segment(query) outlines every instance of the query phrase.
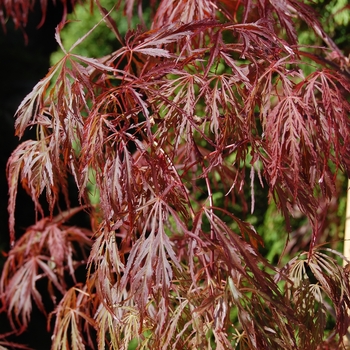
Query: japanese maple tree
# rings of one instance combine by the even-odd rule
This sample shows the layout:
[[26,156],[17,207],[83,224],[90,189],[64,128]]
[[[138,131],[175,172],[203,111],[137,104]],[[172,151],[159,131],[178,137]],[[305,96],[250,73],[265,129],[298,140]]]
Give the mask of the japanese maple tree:
[[[21,142],[8,161],[10,231],[12,247],[2,273],[0,288],[2,305],[14,330],[22,333],[29,325],[33,301],[47,317],[53,333],[51,349],[127,349],[132,346],[138,349],[312,349],[338,346],[348,329],[350,300],[349,269],[343,269],[336,259],[340,254],[326,247],[319,241],[332,197],[336,191],[336,173],[350,171],[349,60],[326,33],[318,21],[318,13],[301,1],[167,0],[153,1],[148,5],[155,9],[149,27],[144,23],[141,2],[117,1],[114,9],[106,9],[95,0],[104,20],[95,26],[106,24],[121,47],[105,57],[85,57],[73,51],[95,28],[88,32],[70,48],[64,47],[59,36],[64,22],[57,28],[56,39],[64,54],[19,106],[16,115],[16,134],[21,138],[28,128],[35,128],[37,138]],[[256,205],[254,193],[258,187],[268,187],[269,201],[275,201],[286,220],[285,238],[287,243],[290,217],[296,208],[306,216],[312,229],[309,249],[298,254],[284,266],[273,265],[261,253],[264,241],[252,224],[240,217],[233,204],[237,203],[253,212]],[[18,182],[32,198],[37,214],[36,222],[18,239],[15,232],[15,208]],[[122,36],[111,14],[122,7],[130,20],[136,6],[141,25]],[[324,45],[304,46],[298,43],[296,23],[304,23]],[[69,218],[83,210],[91,217],[91,230],[69,225]],[[54,308],[46,311],[37,285],[38,280],[45,280]],[[22,26],[27,15],[18,13],[15,2],[9,1],[2,8]],[[68,186],[70,179],[75,180],[81,207],[70,208]],[[85,281],[79,281],[74,275],[78,266],[87,268]],[[325,333],[328,317],[334,318],[334,329]],[[45,218],[42,199],[47,201],[51,214]],[[29,6],[28,0],[18,2],[25,8]]]

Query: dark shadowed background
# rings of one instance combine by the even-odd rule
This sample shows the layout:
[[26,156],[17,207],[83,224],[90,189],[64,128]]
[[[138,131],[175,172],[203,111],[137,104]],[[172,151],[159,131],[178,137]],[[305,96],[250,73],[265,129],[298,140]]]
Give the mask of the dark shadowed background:
[[[62,17],[62,9],[60,4],[54,6],[50,1],[48,7],[47,18],[44,25],[38,29],[37,27],[41,19],[41,11],[38,6],[30,16],[28,25],[25,29],[27,37],[27,43],[25,43],[24,33],[19,29],[15,30],[11,19],[6,26],[6,33],[0,28],[0,115],[2,121],[0,131],[1,135],[0,140],[1,157],[0,170],[0,245],[1,254],[0,261],[0,269],[3,265],[4,259],[9,247],[8,217],[7,210],[8,190],[6,178],[6,166],[7,160],[18,143],[18,138],[14,136],[14,114],[18,106],[25,96],[30,92],[33,87],[48,71],[50,55],[57,47],[54,37],[55,28]],[[46,330],[46,320],[38,311],[34,310],[34,320],[26,333],[21,335],[21,339],[8,337],[8,340],[25,343],[34,349],[45,350],[50,348],[50,338]],[[24,228],[34,223],[34,214],[33,207],[30,197],[19,187],[16,215],[16,233],[18,237],[22,232]],[[0,313],[0,329],[2,334],[10,330],[5,313]],[[31,138],[30,131],[25,138]]]

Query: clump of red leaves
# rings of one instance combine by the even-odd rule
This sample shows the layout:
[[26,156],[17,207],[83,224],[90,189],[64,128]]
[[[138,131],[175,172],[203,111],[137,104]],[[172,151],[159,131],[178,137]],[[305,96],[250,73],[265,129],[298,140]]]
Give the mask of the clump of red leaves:
[[[88,267],[86,282],[70,286],[65,285],[65,274],[74,275],[73,240],[83,246],[90,243],[91,235],[76,228],[65,227],[59,219],[42,219],[14,244],[4,269],[0,287],[3,304],[14,327],[27,328],[33,300],[45,313],[36,285],[37,278],[47,278],[49,294],[55,304],[58,291],[62,294],[51,316],[55,316],[52,349],[74,349],[95,348],[127,349],[133,339],[140,349],[238,348],[243,349],[314,349],[321,344],[338,343],[346,332],[349,321],[347,309],[350,305],[349,276],[326,251],[314,247],[334,189],[334,169],[350,169],[349,144],[350,132],[348,95],[350,88],[347,61],[318,23],[316,14],[304,4],[293,0],[264,2],[211,0],[174,1],[164,0],[159,3],[149,32],[141,27],[122,38],[117,25],[99,4],[105,20],[122,47],[105,58],[96,59],[79,56],[63,48],[57,30],[57,40],[66,54],[33,89],[20,105],[16,114],[16,134],[21,137],[28,127],[36,126],[38,139],[23,142],[13,153],[8,163],[10,228],[14,243],[14,214],[17,186],[19,180],[31,196],[38,212],[42,212],[38,199],[44,192],[52,212],[56,208],[59,192],[67,193],[67,178],[73,175],[82,203],[89,205],[89,191],[99,191],[99,203],[88,209],[95,225],[89,259],[81,261]],[[281,271],[269,264],[258,252],[263,241],[253,227],[235,216],[229,207],[217,207],[215,193],[224,191],[229,202],[242,195],[249,171],[254,204],[253,184],[265,181],[287,220],[294,205],[309,218],[313,230],[310,250],[291,261]],[[325,43],[324,53],[335,52],[338,64],[302,51],[298,44],[294,21],[304,21]],[[328,340],[324,335],[328,313],[335,315],[336,325]],[[305,77],[302,69],[306,55],[314,72]],[[126,1],[126,12],[131,15],[134,1]]]
[[[36,9],[35,6],[37,2],[34,0],[0,0],[0,24],[2,25],[2,29],[6,32],[6,24],[9,19],[13,20],[15,28],[25,28],[28,23],[28,19],[33,11]],[[40,5],[42,12],[42,17],[38,27],[40,27],[44,24],[46,17],[46,12],[48,5],[48,0],[40,0]],[[63,7],[63,16],[62,20],[64,21],[66,17],[68,8],[75,5],[76,1],[72,0],[69,2],[65,0],[61,0]]]

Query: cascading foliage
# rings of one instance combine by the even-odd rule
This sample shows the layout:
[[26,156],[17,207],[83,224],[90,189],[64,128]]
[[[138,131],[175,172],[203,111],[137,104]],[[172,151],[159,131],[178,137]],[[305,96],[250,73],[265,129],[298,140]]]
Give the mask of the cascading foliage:
[[[332,250],[317,245],[330,202],[336,190],[335,172],[350,171],[349,62],[319,24],[316,13],[302,2],[292,0],[263,2],[255,1],[164,0],[147,5],[156,9],[150,28],[140,27],[122,36],[109,12],[96,0],[104,21],[120,43],[119,49],[102,58],[88,58],[72,52],[91,32],[87,33],[69,50],[62,45],[60,35],[63,23],[57,28],[56,37],[64,55],[23,101],[16,112],[16,134],[22,138],[26,129],[36,127],[38,138],[20,143],[8,161],[9,204],[11,241],[13,245],[3,270],[0,286],[1,300],[13,328],[20,332],[28,328],[33,302],[45,313],[52,311],[48,318],[52,328],[52,349],[128,349],[128,345],[140,349],[315,349],[322,344],[334,345],[341,342],[349,324],[350,289],[348,271],[339,266]],[[255,211],[254,189],[258,186],[268,186],[270,200],[274,200],[285,217],[288,229],[290,215],[296,206],[308,218],[312,232],[310,247],[279,269],[261,255],[263,240],[253,225],[237,216],[232,206],[238,199]],[[16,241],[14,216],[18,182],[24,187],[33,200],[37,213],[37,222]],[[325,44],[321,55],[299,45],[295,23],[304,22]],[[66,221],[80,210],[86,210],[91,218],[91,231],[70,226]],[[45,278],[54,306],[53,310],[45,310],[36,282]],[[74,179],[82,207],[70,208],[68,197],[68,178]],[[87,270],[86,281],[75,280],[76,267],[83,265]],[[46,219],[39,200],[45,195],[52,215]],[[66,198],[66,210],[56,215],[59,197]],[[327,317],[334,317],[334,332],[325,333]],[[125,0],[125,13],[131,17],[135,3]],[[91,192],[98,193],[98,203],[91,203]],[[120,11],[118,1],[113,11]]]

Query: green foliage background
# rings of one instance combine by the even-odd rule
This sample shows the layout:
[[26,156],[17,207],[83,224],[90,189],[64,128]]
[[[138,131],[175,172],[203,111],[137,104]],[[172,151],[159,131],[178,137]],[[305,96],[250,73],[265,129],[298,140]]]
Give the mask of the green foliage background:
[[[85,40],[74,49],[73,52],[83,56],[96,58],[106,56],[118,48],[118,44],[114,34],[108,29],[98,8],[94,2],[92,8],[90,8],[90,3],[82,3],[75,6],[73,13],[68,15],[69,22],[61,32],[61,39],[66,50],[69,50],[72,45],[98,23],[100,23]],[[120,11],[114,11],[115,1],[111,0],[102,0],[101,4],[107,11],[111,11],[111,16],[115,21],[122,36],[125,35],[128,29],[128,21],[125,15]],[[62,51],[58,50],[51,55],[51,63],[52,65],[59,61],[64,55]],[[140,23],[138,17],[134,16],[130,24],[131,28],[136,28]],[[146,8],[144,14],[144,19],[149,20],[150,8]]]

